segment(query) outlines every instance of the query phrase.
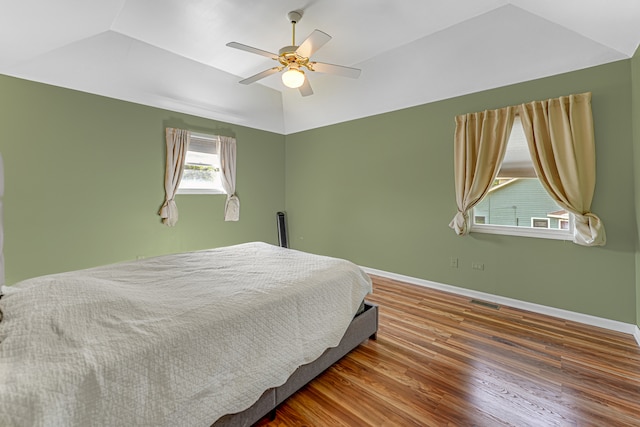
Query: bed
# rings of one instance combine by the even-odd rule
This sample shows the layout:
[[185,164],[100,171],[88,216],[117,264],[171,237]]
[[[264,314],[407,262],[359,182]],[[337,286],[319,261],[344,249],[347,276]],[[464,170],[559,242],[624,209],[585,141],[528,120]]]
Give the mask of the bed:
[[360,268],[348,261],[306,253],[254,241],[229,247],[169,255],[35,278],[0,288],[0,426],[127,426],[248,426],[270,413],[290,395],[366,339],[375,336],[377,329],[377,307],[363,301],[371,289],[371,280]]

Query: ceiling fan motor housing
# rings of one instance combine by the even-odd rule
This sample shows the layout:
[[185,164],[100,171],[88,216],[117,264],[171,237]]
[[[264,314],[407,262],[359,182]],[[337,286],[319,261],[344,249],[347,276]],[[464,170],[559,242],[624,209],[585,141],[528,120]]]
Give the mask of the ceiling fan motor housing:
[[289,22],[294,23],[298,23],[302,17],[302,11],[298,11],[292,11],[287,14],[287,15]]
[[279,55],[285,55],[290,53],[293,54],[297,50],[298,46],[293,45],[291,46],[286,46],[280,49],[279,51]]

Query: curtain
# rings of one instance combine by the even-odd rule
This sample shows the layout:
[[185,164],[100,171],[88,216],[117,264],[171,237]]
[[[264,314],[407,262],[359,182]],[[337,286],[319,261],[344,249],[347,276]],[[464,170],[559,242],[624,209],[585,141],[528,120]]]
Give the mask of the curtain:
[[236,141],[233,137],[219,136],[217,140],[217,151],[219,156],[221,168],[221,179],[223,187],[227,193],[224,216],[225,221],[239,221],[240,201],[236,193]]
[[468,212],[486,195],[495,179],[505,153],[515,114],[515,107],[506,107],[496,110],[491,110],[457,116],[454,143],[454,171],[456,200],[458,211],[449,225],[459,235],[468,234],[470,226]]
[[165,200],[159,212],[163,223],[168,226],[174,226],[178,220],[178,210],[174,199],[182,177],[185,160],[190,140],[190,132],[182,129],[166,128],[166,150],[165,189]]
[[[4,167],[2,155],[0,153],[0,286],[5,285],[4,259],[3,250],[3,209],[2,200],[4,193]],[[0,319],[2,318],[2,314],[0,311]],[[0,295],[2,294],[2,290],[0,288]]]
[[593,122],[591,106],[591,92],[542,101],[538,101],[522,104],[519,109],[530,152],[536,172],[543,186],[555,201],[574,216],[574,243],[586,246],[600,246],[606,243],[604,226],[598,217],[590,212],[595,186],[595,148]]

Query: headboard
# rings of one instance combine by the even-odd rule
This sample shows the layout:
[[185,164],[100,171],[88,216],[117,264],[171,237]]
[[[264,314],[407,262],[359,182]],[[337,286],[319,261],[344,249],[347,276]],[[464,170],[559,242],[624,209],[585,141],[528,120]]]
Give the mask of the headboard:
[[4,168],[3,163],[2,156],[0,153],[0,286],[5,285],[4,259],[3,250],[3,211],[2,200],[4,193]]

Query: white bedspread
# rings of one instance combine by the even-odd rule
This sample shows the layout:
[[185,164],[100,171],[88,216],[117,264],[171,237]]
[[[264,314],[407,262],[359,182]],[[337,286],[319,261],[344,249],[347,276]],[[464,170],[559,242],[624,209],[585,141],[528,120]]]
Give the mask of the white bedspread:
[[0,426],[208,426],[220,416],[245,410],[269,387],[281,385],[298,366],[316,359],[326,348],[337,345],[365,295],[371,291],[371,281],[364,272],[348,261],[313,255],[260,243],[248,243],[232,247],[172,255],[31,279],[4,288],[0,306],[5,318],[0,322]]

